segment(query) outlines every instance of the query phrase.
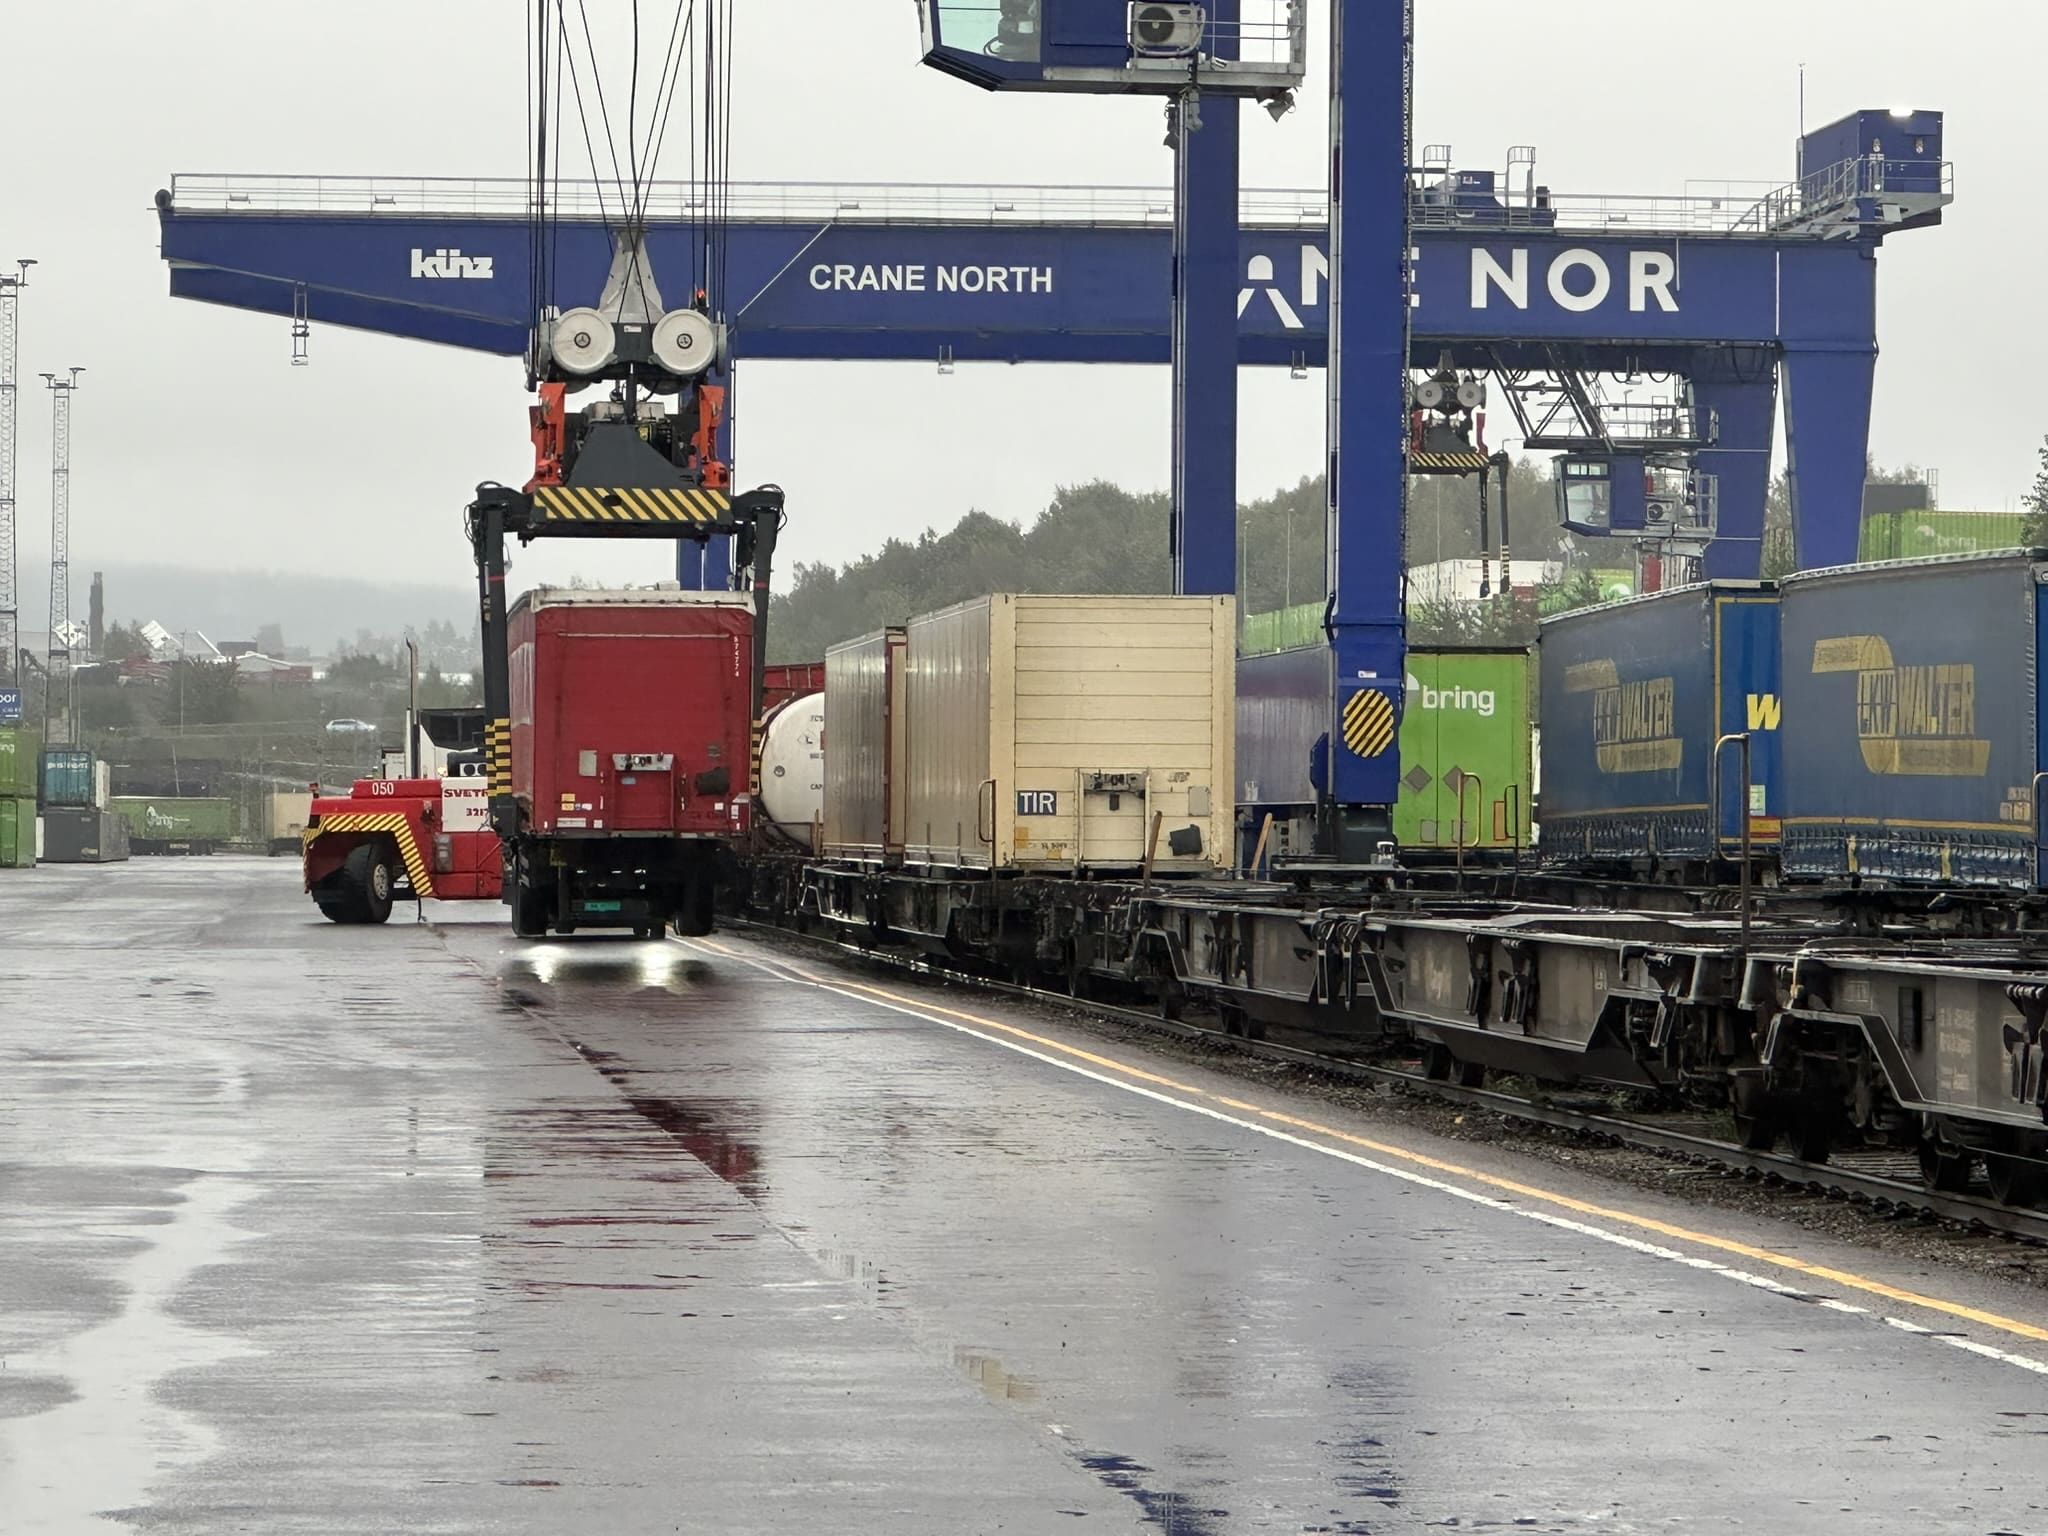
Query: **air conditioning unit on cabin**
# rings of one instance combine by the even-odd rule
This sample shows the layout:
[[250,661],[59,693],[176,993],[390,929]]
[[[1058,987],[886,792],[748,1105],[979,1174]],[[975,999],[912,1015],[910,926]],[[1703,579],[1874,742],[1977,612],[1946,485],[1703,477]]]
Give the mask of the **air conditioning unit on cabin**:
[[1169,3],[1165,0],[1133,0],[1129,13],[1128,38],[1132,54],[1139,59],[1188,59],[1199,53],[1207,20],[1205,7],[1199,4]]

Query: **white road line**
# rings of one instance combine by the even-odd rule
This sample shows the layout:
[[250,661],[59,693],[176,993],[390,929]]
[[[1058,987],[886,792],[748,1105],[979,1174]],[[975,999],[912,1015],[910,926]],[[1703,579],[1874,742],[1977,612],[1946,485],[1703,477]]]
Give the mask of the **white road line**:
[[1593,1239],[1845,1315],[1875,1317],[1894,1329],[1944,1343],[1981,1357],[2046,1376],[2048,1361],[2008,1351],[1955,1333],[1934,1331],[1905,1319],[1874,1313],[1867,1307],[1810,1293],[1767,1277],[1578,1220],[1518,1204],[1429,1175],[1393,1165],[1115,1077],[944,1016],[883,998],[868,990],[839,986],[778,961],[760,959],[734,950],[710,950],[716,958],[733,958],[780,979],[935,1024],[1090,1080],[1144,1098],[1481,1206]]

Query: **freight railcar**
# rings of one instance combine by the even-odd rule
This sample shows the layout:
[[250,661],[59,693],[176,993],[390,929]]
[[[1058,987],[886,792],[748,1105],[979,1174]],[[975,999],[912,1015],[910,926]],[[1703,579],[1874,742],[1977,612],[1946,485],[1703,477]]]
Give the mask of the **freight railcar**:
[[[2048,759],[2038,698],[2048,626],[2040,598],[2048,557],[2017,552],[1904,566],[1840,568],[1769,585],[1712,583],[1553,619],[1541,636],[1545,873],[1479,871],[1473,885],[1409,866],[1318,868],[1295,860],[1279,882],[1240,879],[1221,858],[1170,883],[1128,864],[1134,844],[1073,820],[1036,829],[1032,813],[1084,815],[1060,790],[1111,790],[1109,757],[1157,772],[1200,710],[1083,703],[1099,695],[1126,701],[1132,672],[1160,673],[1157,647],[1124,634],[1096,660],[1057,638],[1087,630],[1080,613],[1005,643],[976,604],[836,648],[827,661],[823,849],[803,864],[797,906],[869,942],[911,947],[1014,975],[1116,985],[1171,1012],[1196,1004],[1247,1034],[1292,1024],[1355,1047],[1419,1048],[1432,1073],[1476,1080],[1489,1069],[1629,1087],[1731,1114],[1749,1146],[1786,1141],[1810,1160],[1846,1143],[1916,1149],[1932,1186],[1957,1189],[1981,1165],[1999,1199],[2031,1204],[2048,1184],[2048,931],[2033,788]],[[1240,795],[1286,804],[1313,763],[1299,748],[1326,679],[1317,649],[1246,659],[1262,693],[1235,701]],[[1416,673],[1403,734],[1428,726],[1429,691],[1464,686]],[[1091,767],[1072,760],[1078,720],[1109,730]],[[1732,866],[1746,830],[1757,858],[1747,895]],[[1747,794],[1730,736],[1751,747]]]
[[960,604],[833,649],[826,660],[823,858],[806,872],[805,907],[825,920],[873,937],[1010,969],[1050,968],[1074,977],[1090,969],[1109,945],[1098,923],[1124,882],[1225,876],[1235,860],[1234,602],[1229,598],[994,595]]

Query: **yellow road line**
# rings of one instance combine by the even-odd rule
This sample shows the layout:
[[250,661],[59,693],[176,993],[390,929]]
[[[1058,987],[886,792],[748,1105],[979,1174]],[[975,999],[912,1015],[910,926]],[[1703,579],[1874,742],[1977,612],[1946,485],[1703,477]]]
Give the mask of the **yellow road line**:
[[[1200,1098],[1273,1124],[1371,1151],[1378,1155],[1571,1211],[1739,1257],[1905,1305],[1918,1307],[2032,1341],[2048,1341],[2048,1328],[1903,1288],[1852,1272],[1819,1265],[1761,1247],[1581,1199],[1353,1133],[1314,1121],[1202,1089],[998,1020],[843,977],[817,975],[792,962],[780,961],[781,969],[816,986],[867,996],[918,1012],[941,1016],[1007,1035],[1047,1050],[1142,1082]],[[695,941],[720,953],[738,957],[738,950],[706,940]],[[1204,1109],[1215,1118],[1231,1119]]]
[[2048,1329],[1957,1303],[1894,1287],[1884,1282],[1646,1216],[1601,1205],[1354,1134],[1257,1105],[1217,1095],[1209,1095],[1218,1103],[1280,1124],[1362,1147],[1374,1152],[1593,1217],[1616,1222],[1827,1281],[1897,1302],[1922,1307],[2037,1341],[2048,1341]]

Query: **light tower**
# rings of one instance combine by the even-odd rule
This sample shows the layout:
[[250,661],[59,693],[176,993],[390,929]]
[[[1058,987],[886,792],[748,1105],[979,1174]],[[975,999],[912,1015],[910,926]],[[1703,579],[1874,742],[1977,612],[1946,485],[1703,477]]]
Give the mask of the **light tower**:
[[68,573],[70,404],[83,368],[73,366],[67,379],[51,373],[40,374],[53,394],[52,509],[49,643],[44,716],[45,744],[73,744],[74,726],[70,704],[71,663]]
[[14,274],[0,273],[0,686],[19,682],[15,479],[17,411],[16,379],[19,290],[24,286],[32,259],[21,259]]

